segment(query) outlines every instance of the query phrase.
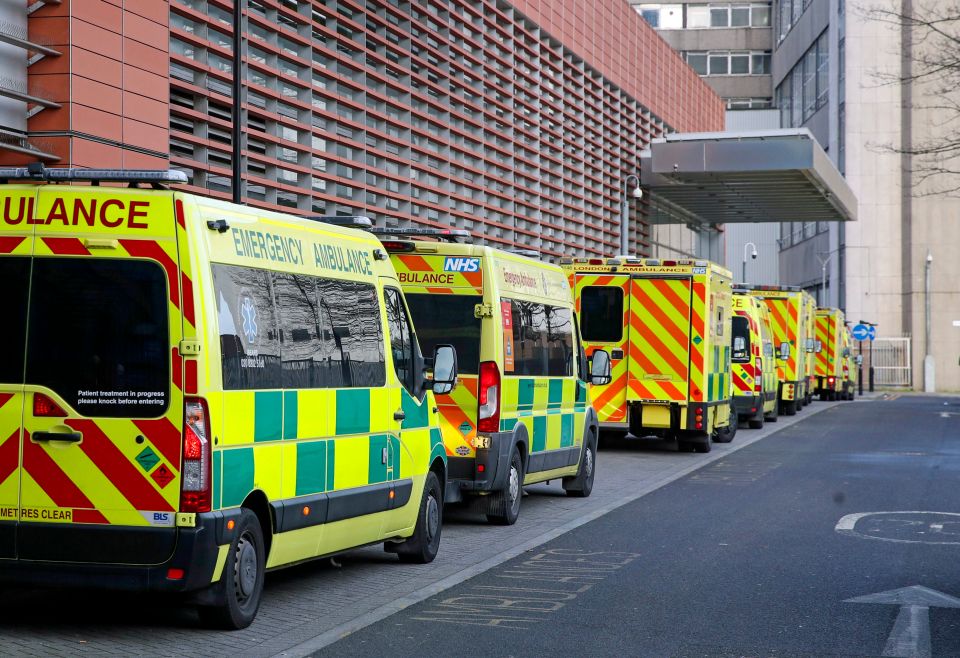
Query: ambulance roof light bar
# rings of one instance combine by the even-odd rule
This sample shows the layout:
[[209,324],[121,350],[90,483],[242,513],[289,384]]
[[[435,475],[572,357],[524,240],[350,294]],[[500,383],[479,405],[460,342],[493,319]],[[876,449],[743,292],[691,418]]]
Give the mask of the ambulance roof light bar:
[[366,230],[370,230],[374,224],[369,217],[363,216],[328,215],[326,216],[311,216],[306,219],[330,224],[335,226],[355,228]]
[[375,227],[368,230],[375,235],[381,236],[402,237],[432,237],[442,241],[457,243],[462,239],[470,238],[470,232],[463,229],[442,229],[419,227],[402,228],[396,227],[389,227],[385,228]]
[[524,257],[536,259],[539,259],[541,255],[540,252],[534,249],[507,249],[507,253]]
[[46,168],[40,161],[24,167],[0,167],[0,184],[13,181],[56,182],[90,182],[94,185],[105,182],[117,182],[128,183],[134,188],[139,183],[148,183],[159,189],[165,184],[176,183],[183,184],[189,182],[187,175],[183,172],[175,170],[136,170],[114,169],[56,168]]

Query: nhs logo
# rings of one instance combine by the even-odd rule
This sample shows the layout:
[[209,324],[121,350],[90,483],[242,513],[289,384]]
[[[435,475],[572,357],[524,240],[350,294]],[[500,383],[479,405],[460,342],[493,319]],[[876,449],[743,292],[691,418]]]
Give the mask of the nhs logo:
[[480,258],[448,257],[444,261],[444,271],[449,272],[478,272],[480,269]]

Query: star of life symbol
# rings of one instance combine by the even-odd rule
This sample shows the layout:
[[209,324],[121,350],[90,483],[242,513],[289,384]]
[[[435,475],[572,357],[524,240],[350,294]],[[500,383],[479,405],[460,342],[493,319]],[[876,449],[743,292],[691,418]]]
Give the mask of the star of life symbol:
[[255,305],[250,297],[244,297],[241,304],[242,325],[242,329],[246,337],[249,344],[253,344],[256,339],[258,331],[257,320],[257,313]]

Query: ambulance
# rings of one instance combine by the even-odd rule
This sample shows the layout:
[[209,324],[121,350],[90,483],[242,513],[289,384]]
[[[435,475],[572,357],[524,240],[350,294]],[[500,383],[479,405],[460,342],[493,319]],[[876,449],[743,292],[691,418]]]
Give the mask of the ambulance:
[[742,289],[735,289],[733,295],[732,342],[732,380],[734,387],[734,402],[739,420],[747,420],[750,429],[761,429],[765,421],[776,422],[778,415],[778,380],[775,362],[772,332],[769,322],[769,311],[763,302]]
[[0,372],[0,581],[189,593],[204,622],[223,628],[243,628],[252,622],[261,600],[265,571],[379,542],[405,562],[430,562],[438,552],[447,467],[433,392],[450,392],[456,381],[456,354],[451,346],[438,344],[430,359],[423,358],[395,270],[379,242],[368,233],[164,189],[166,184],[187,182],[181,172],[58,170],[35,167],[0,170],[0,272],[5,288]]
[[849,334],[846,325],[843,311],[836,308],[817,308],[816,315],[816,391],[821,400],[852,399],[852,385],[849,364],[851,354]]
[[[424,347],[450,342],[457,350],[460,385],[448,395],[437,396],[449,472],[447,502],[466,500],[495,524],[511,525],[518,519],[524,485],[558,479],[569,496],[587,497],[591,493],[596,472],[596,454],[599,431],[598,417],[588,401],[587,384],[591,381],[576,324],[571,291],[562,270],[554,265],[486,246],[459,243],[466,231],[415,229],[377,230],[393,262]],[[602,358],[593,360],[595,384],[609,382],[609,359],[604,369]]]
[[599,350],[608,351],[612,364],[612,381],[609,385],[591,387],[591,398],[603,430],[628,432],[636,437],[654,436],[677,441],[682,451],[710,452],[712,441],[729,443],[735,435],[738,417],[733,407],[731,377],[731,324],[732,312],[731,272],[712,262],[699,260],[666,260],[625,257],[617,258],[568,258],[561,261],[573,287],[582,335],[588,356]]
[[811,331],[816,318],[811,321],[811,308],[815,309],[815,302],[811,307],[812,295],[797,287],[763,285],[749,287],[748,292],[764,301],[769,311],[776,355],[776,364],[779,382],[778,388],[779,414],[794,415],[805,405],[812,390],[808,371],[812,372],[813,363],[808,363],[814,357],[815,345]]

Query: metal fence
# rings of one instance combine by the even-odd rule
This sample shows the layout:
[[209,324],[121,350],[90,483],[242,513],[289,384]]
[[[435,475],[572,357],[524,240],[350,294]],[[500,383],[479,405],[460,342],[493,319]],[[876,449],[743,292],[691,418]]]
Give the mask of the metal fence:
[[[874,382],[876,387],[912,387],[911,336],[901,337],[879,337],[873,341],[872,351],[874,372]],[[863,341],[863,371],[866,385],[870,363],[870,346],[868,341]]]

